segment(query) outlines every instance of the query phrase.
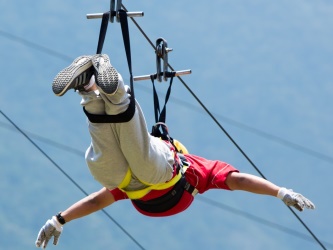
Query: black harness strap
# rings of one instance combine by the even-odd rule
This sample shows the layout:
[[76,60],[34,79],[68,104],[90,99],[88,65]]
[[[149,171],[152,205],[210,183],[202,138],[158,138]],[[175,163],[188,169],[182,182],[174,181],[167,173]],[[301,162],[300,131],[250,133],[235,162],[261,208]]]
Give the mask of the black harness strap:
[[[83,109],[90,122],[95,123],[122,123],[130,121],[134,115],[135,111],[135,101],[133,81],[130,44],[129,32],[127,18],[127,14],[124,10],[120,10],[119,12],[124,44],[128,65],[130,76],[130,84],[131,90],[130,103],[126,111],[122,113],[115,115],[102,115],[90,114],[84,107]],[[98,45],[97,50],[97,54],[101,54],[106,34],[108,25],[110,12],[107,12],[103,14],[100,30]]]
[[[173,187],[173,188],[163,195],[159,197],[152,199],[144,201],[139,199],[131,200],[134,205],[140,209],[147,212],[152,213],[162,213],[167,211],[171,209],[178,204],[184,192],[185,191],[193,195],[197,194],[195,193],[196,188],[189,183],[186,178],[183,172],[180,179]],[[177,153],[180,159],[182,164],[186,165],[186,159],[181,153]],[[177,166],[178,171],[182,171],[182,166]]]
[[[185,190],[186,191],[194,196],[197,192],[196,188],[189,183],[186,178],[183,172],[182,177],[173,187],[173,188],[163,195],[159,197],[152,199],[146,201],[138,199],[136,200],[132,200],[132,203],[138,208],[144,211],[151,213],[162,213],[167,211],[171,209],[178,204]],[[180,159],[180,163],[177,165],[188,165],[186,158],[182,154],[178,153],[177,154]],[[176,171],[182,171],[182,166],[178,166]]]
[[141,200],[132,200],[133,203],[140,209],[147,212],[152,213],[160,213],[165,212],[169,210],[175,206],[180,200],[182,196],[185,189],[185,186],[187,182],[184,176],[182,176],[180,180],[176,183],[172,189],[165,194],[157,198],[145,201]]
[[170,78],[170,84],[166,94],[164,106],[161,112],[159,104],[159,99],[157,93],[154,82],[154,76],[151,76],[152,85],[153,85],[154,102],[154,106],[155,120],[157,124],[157,122],[161,122],[165,123],[166,119],[166,105],[169,99],[171,91],[173,80],[175,74],[172,74]]
[[173,71],[170,76],[170,83],[166,94],[165,99],[164,105],[162,111],[161,111],[159,103],[159,100],[154,81],[155,76],[151,74],[151,79],[153,88],[154,108],[155,120],[156,124],[152,127],[152,131],[151,134],[156,137],[160,137],[164,140],[168,140],[169,141],[173,144],[173,140],[169,135],[167,128],[165,124],[166,118],[166,105],[169,99],[171,91],[173,80],[175,74]]
[[108,26],[109,20],[110,12],[105,12],[107,13],[103,13],[103,15],[101,23],[100,31],[99,36],[98,45],[97,49],[96,54],[101,54],[103,47],[106,34]]
[[88,113],[84,107],[83,110],[84,112],[88,118],[90,122],[95,123],[123,123],[127,122],[131,120],[135,112],[135,100],[132,100],[131,98],[130,103],[126,111],[122,113],[115,115],[99,115]]

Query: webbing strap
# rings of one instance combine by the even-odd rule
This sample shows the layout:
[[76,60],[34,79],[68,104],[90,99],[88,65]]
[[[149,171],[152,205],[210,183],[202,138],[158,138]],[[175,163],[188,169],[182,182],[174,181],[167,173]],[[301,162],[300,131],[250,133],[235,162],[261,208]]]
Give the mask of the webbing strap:
[[[169,137],[168,132],[166,126],[162,126],[166,121],[166,105],[169,99],[171,92],[172,85],[174,76],[175,76],[175,73],[173,72],[170,77],[170,83],[166,94],[165,99],[164,105],[162,111],[160,108],[158,95],[155,86],[154,80],[154,76],[152,74],[151,79],[153,87],[154,108],[155,120],[156,124],[153,126],[152,131],[152,135],[159,137],[162,137],[162,139],[167,140],[173,140]],[[160,128],[162,129],[162,133],[160,132]]]
[[130,103],[126,111],[122,113],[115,115],[102,115],[92,114],[88,112],[87,112],[85,108],[83,108],[83,110],[90,122],[95,123],[123,123],[127,122],[131,120],[135,112],[135,100],[132,100],[131,98]]
[[106,34],[108,26],[109,20],[109,18],[110,12],[105,12],[107,13],[103,13],[103,17],[102,18],[100,30],[98,44],[96,54],[101,54],[103,47]]
[[168,211],[176,205],[177,205],[181,198],[185,190],[185,185],[186,187],[187,182],[184,176],[181,177],[181,178],[174,186],[170,191],[160,197],[145,201],[137,199],[138,200],[132,200],[132,203],[140,209],[147,212],[152,213],[160,213]]
[[120,22],[122,31],[123,39],[126,55],[127,60],[128,64],[128,67],[130,75],[130,79],[131,95],[131,99],[135,100],[134,89],[133,80],[132,65],[131,56],[130,39],[128,25],[127,15],[126,11],[125,11],[121,9],[118,12],[120,16]]
[[[127,122],[131,120],[135,112],[135,99],[134,92],[133,79],[131,59],[130,42],[128,26],[127,18],[127,14],[124,10],[120,10],[119,12],[124,44],[130,75],[130,82],[131,92],[130,103],[126,111],[122,113],[115,115],[101,115],[91,114],[87,112],[85,108],[83,108],[84,112],[88,118],[90,122],[95,123],[122,123]],[[101,25],[99,37],[97,50],[97,54],[101,54],[107,30],[109,19],[110,11],[103,14]]]

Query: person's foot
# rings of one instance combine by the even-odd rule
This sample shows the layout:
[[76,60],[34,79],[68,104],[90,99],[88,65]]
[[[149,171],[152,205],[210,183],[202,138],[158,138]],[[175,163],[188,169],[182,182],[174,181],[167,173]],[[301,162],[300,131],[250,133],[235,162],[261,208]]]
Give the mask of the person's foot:
[[110,63],[109,57],[105,54],[98,54],[92,57],[92,63],[95,70],[95,74],[96,82],[100,89],[104,94],[113,94],[117,91],[118,87],[118,82],[119,78],[117,70],[113,67]]
[[52,85],[52,89],[55,95],[60,96],[64,95],[69,89],[80,90],[84,90],[83,86],[87,85],[90,79],[94,72],[94,68],[92,65],[92,56],[83,55],[75,59],[71,65],[60,71],[54,79]]

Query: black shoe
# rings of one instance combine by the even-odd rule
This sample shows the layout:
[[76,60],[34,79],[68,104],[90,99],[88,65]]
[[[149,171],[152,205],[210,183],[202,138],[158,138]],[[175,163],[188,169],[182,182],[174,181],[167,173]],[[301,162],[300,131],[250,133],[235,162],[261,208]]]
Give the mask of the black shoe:
[[97,84],[100,88],[101,91],[105,94],[113,94],[117,91],[118,87],[118,73],[117,71],[110,63],[109,57],[105,54],[98,54],[94,56],[93,56],[91,60],[95,70],[95,79]]
[[60,96],[64,95],[69,89],[80,90],[84,90],[83,86],[89,83],[90,79],[94,72],[94,68],[91,61],[92,56],[81,56],[76,58],[71,65],[59,72],[53,81],[52,88],[55,95]]

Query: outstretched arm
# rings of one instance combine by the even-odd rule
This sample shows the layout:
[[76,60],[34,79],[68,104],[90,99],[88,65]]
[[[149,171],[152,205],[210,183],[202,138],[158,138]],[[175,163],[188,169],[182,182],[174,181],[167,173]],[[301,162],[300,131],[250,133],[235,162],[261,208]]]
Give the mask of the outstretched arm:
[[77,202],[65,210],[66,211],[61,212],[62,217],[65,219],[66,223],[72,220],[80,218],[85,216],[102,209],[112,204],[115,200],[113,196],[108,189],[104,188],[103,188],[97,192],[93,193]]
[[[61,214],[66,223],[75,219],[77,219],[85,216],[102,209],[110,205],[115,202],[114,196],[106,188],[102,188],[100,191],[93,193],[77,202],[65,210]],[[44,226],[40,230],[36,242],[36,246],[46,248],[49,241],[54,236],[53,243],[55,246],[58,242],[58,240],[62,231],[62,225],[54,215],[51,219],[46,222]]]
[[280,187],[262,178],[249,174],[243,173],[233,172],[228,175],[228,176],[226,180],[226,183],[231,190],[241,190],[250,192],[258,194],[262,194],[266,195],[277,196]]
[[301,211],[305,208],[310,209],[314,209],[315,207],[313,203],[302,195],[294,192],[283,187],[280,187],[265,179],[249,174],[244,173],[232,172],[227,176],[226,183],[231,190],[241,190],[259,194],[274,196],[280,198],[286,205],[295,207],[297,210]]

